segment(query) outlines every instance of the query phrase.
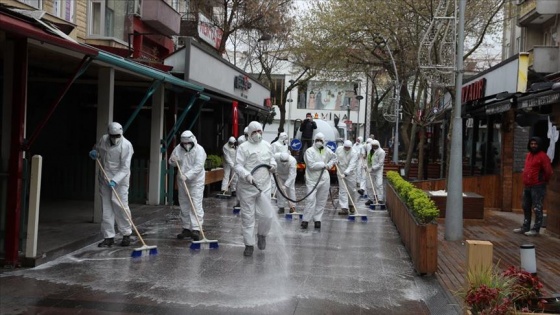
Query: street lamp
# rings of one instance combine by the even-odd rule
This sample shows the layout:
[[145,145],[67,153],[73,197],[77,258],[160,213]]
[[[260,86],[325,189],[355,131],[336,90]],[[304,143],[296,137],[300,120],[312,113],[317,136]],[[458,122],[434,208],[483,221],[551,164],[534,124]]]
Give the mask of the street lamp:
[[[393,155],[393,162],[398,164],[399,146],[399,131],[400,109],[400,97],[401,87],[398,75],[396,64],[391,50],[388,42],[382,35],[376,34],[377,37],[374,39],[378,45],[384,44],[385,47],[388,53],[392,63],[393,69],[395,76],[395,109],[395,137],[393,145],[394,146]],[[383,42],[379,42],[375,39],[381,39]]]

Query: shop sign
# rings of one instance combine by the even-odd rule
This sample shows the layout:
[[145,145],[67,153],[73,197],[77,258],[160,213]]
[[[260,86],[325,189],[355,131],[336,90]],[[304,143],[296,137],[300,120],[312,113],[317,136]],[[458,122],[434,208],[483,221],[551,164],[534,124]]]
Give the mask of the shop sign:
[[242,90],[241,91],[241,96],[245,98],[248,98],[248,91],[252,86],[252,85],[249,81],[249,77],[245,75],[238,75],[234,77],[234,89]]
[[223,31],[216,26],[214,24],[212,21],[201,14],[199,14],[198,34],[200,39],[201,39],[217,49],[219,48],[223,35]]
[[482,79],[476,81],[470,84],[463,87],[462,88],[462,96],[461,98],[463,103],[479,99],[485,96],[486,82],[486,78],[482,78]]
[[552,104],[559,102],[560,102],[560,92],[553,92],[555,93],[543,95],[531,97],[531,98],[520,100],[518,102],[519,106],[517,107],[522,108],[529,108],[538,106],[542,106]]
[[495,104],[487,105],[487,107],[485,111],[487,115],[497,114],[500,113],[505,112],[511,109],[511,104],[509,100],[507,102]]

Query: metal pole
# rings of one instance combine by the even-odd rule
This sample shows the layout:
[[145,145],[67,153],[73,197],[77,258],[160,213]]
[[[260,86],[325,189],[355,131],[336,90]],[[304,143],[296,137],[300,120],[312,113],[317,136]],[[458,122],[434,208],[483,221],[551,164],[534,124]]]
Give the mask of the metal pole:
[[392,62],[395,75],[396,82],[395,91],[396,89],[395,102],[395,137],[393,145],[394,146],[393,155],[393,162],[398,165],[399,145],[399,127],[400,111],[399,113],[400,107],[400,90],[401,90],[396,63],[393,57],[392,52],[386,39],[384,39],[388,52]]
[[455,102],[453,110],[453,117],[452,121],[453,125],[450,154],[450,161],[448,181],[448,192],[446,204],[445,230],[444,239],[451,241],[463,240],[463,203],[462,192],[463,188],[462,181],[462,131],[461,102],[462,102],[461,93],[463,74],[463,51],[465,10],[466,0],[459,0],[459,14],[456,62],[456,71]]

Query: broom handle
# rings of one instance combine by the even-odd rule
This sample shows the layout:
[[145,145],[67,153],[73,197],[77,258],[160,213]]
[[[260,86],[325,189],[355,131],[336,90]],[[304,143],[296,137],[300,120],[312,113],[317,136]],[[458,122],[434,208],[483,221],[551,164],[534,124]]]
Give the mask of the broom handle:
[[[354,203],[353,199],[352,199],[350,191],[349,191],[345,181],[345,178],[341,178],[342,180],[342,182],[347,192],[349,198],[351,202],[353,207],[354,207],[356,212],[357,212],[357,208]],[[339,176],[339,178],[342,174],[340,172],[338,165],[337,165],[336,169]]]
[[[186,192],[191,205],[191,209],[199,226],[201,234],[204,240],[205,239],[206,239],[205,235],[203,231],[202,225],[201,225],[197,214],[195,210],[194,204],[191,197],[189,190],[186,184],[186,182],[181,180],[181,181]],[[177,167],[182,178],[184,176],[181,169],[181,165],[177,162]]]
[[[141,242],[142,242],[143,246],[147,246],[137,229],[135,225],[132,220],[131,215],[129,212],[130,210],[127,209],[124,205],[117,192],[114,187],[110,186],[120,205],[123,210]],[[110,180],[102,165],[99,160],[100,159],[96,159],[98,165],[102,172],[103,172],[104,176],[108,183],[110,183]]]
[[366,170],[367,175],[368,173],[368,177],[370,181],[370,185],[371,184],[374,195],[375,203],[378,204],[379,204],[378,200],[377,195],[374,184],[372,180],[370,172]]
[[233,171],[233,167],[232,169],[233,177],[232,175],[228,183],[228,191],[230,188],[231,182],[232,182],[234,178],[237,174]]

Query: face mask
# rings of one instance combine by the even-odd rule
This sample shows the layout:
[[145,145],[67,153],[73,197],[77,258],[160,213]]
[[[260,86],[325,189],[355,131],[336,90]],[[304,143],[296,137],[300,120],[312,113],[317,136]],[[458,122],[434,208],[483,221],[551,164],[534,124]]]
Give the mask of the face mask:
[[121,135],[109,135],[110,139],[111,145],[118,145],[120,144],[122,139]]
[[320,150],[321,149],[323,148],[323,143],[321,142],[315,142],[315,144],[314,144],[316,148]]
[[187,143],[181,143],[181,145],[188,153],[193,147],[193,143],[189,143],[191,142]]
[[253,142],[258,143],[262,140],[262,134],[258,133],[256,133],[252,135],[251,138]]

